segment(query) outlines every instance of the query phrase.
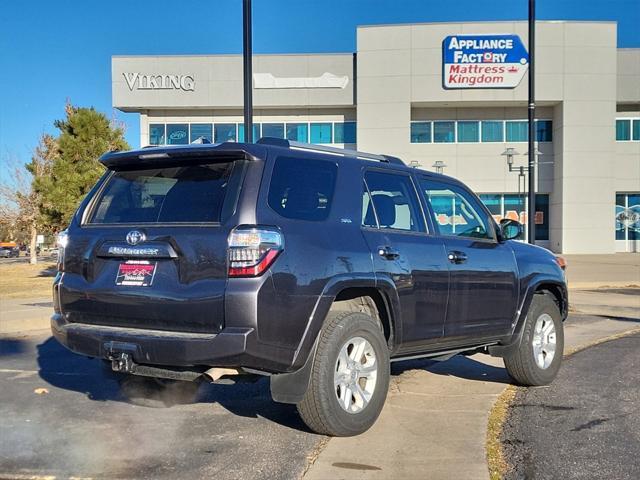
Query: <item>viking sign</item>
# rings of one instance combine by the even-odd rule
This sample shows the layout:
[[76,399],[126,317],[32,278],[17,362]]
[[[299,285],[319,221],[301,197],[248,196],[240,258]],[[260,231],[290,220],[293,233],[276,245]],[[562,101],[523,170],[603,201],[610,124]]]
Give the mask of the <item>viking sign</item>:
[[124,72],[123,75],[130,91],[137,90],[170,90],[195,91],[195,81],[193,75],[180,75],[158,74],[143,74],[136,72]]
[[518,35],[456,35],[446,37],[443,42],[443,86],[447,89],[509,88],[515,88],[520,82],[528,69],[529,61],[528,53]]

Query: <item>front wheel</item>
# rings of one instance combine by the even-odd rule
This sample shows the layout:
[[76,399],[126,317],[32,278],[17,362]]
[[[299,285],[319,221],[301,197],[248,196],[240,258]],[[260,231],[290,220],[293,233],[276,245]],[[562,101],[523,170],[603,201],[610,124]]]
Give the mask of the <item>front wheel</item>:
[[504,362],[508,372],[519,384],[527,386],[537,386],[550,384],[558,373],[562,360],[564,345],[564,337],[562,317],[555,301],[549,294],[535,294],[526,317],[521,343],[517,349],[504,357]]
[[377,420],[386,399],[390,376],[389,353],[382,330],[375,320],[366,314],[354,312],[330,313],[319,339],[308,389],[302,401],[297,405],[300,415],[307,426],[317,433],[335,436],[351,436],[360,434],[369,429]]

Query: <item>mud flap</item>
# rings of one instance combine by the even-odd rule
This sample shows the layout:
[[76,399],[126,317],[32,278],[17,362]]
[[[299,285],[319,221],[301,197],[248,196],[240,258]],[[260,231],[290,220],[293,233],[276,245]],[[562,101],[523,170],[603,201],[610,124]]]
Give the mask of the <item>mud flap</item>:
[[278,403],[296,404],[301,402],[308,388],[315,357],[317,344],[317,339],[304,365],[297,371],[290,373],[270,375],[270,388],[272,399]]

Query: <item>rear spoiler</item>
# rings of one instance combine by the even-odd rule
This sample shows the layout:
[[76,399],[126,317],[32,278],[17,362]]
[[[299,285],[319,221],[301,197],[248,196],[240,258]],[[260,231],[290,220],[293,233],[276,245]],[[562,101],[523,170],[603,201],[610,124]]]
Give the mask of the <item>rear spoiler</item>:
[[238,144],[230,142],[219,144],[192,144],[181,146],[157,147],[119,152],[109,152],[101,156],[99,160],[106,168],[114,170],[136,167],[161,166],[176,163],[176,160],[184,160],[188,163],[200,163],[204,161],[218,162],[244,160],[257,161],[259,152],[263,151],[263,147],[254,145]]

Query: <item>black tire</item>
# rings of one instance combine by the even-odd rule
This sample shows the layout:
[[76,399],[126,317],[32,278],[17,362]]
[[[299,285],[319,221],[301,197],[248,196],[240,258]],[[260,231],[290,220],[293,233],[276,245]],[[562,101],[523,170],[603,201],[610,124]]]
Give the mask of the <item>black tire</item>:
[[[375,423],[384,405],[388,390],[390,374],[389,351],[382,331],[378,323],[367,314],[355,312],[331,312],[328,316],[319,337],[308,389],[302,401],[297,405],[299,413],[305,424],[314,432],[332,436],[353,436],[363,433]],[[340,405],[337,393],[341,387],[334,387],[334,376],[340,352],[347,342],[358,337],[367,341],[375,353],[376,377],[369,401],[361,410],[354,413],[348,411]],[[364,380],[359,378],[356,382]]]
[[[556,376],[561,366],[564,348],[564,342],[563,321],[558,307],[551,294],[535,294],[528,311],[519,348],[504,357],[504,362],[509,375],[519,384],[525,386],[538,386],[550,384]],[[550,316],[555,332],[555,351],[549,365],[543,368],[538,364],[534,350],[534,331],[539,318],[545,324]]]

